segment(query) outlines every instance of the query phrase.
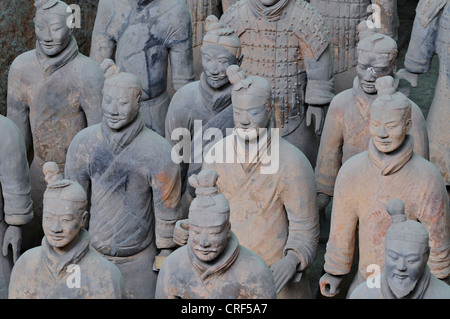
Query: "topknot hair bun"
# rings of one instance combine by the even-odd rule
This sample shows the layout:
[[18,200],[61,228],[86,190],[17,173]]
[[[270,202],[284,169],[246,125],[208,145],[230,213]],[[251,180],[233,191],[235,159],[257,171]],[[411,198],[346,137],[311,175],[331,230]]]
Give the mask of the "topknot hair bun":
[[405,206],[402,200],[398,199],[393,199],[389,201],[388,201],[386,205],[386,209],[389,214],[391,217],[393,223],[402,222],[407,220],[405,213],[404,215]]
[[100,65],[101,68],[104,73],[105,79],[110,78],[120,73],[120,69],[115,63],[112,59],[110,59],[106,58],[108,59],[104,59],[102,63]]
[[377,92],[378,96],[388,95],[392,95],[396,93],[397,91],[397,87],[396,82],[393,77],[389,76],[385,76],[376,80],[375,85]]
[[228,67],[226,72],[228,77],[229,81],[234,85],[245,79],[247,77],[244,71],[237,65],[232,65]]

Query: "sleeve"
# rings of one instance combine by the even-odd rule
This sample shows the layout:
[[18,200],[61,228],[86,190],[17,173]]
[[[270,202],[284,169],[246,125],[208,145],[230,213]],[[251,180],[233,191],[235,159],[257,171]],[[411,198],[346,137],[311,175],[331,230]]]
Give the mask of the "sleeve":
[[179,19],[177,25],[170,25],[168,44],[172,79],[174,89],[177,90],[187,83],[194,81],[195,76],[193,58],[193,44],[192,25],[190,13],[185,2],[180,5],[180,14],[178,15]]
[[29,114],[29,106],[22,95],[22,85],[20,75],[20,69],[16,66],[21,64],[16,59],[11,66],[8,76],[7,110],[7,117],[13,121],[19,128],[23,136],[27,153],[32,153],[33,142],[30,123]]
[[426,228],[429,234],[430,256],[429,255],[428,265],[433,275],[441,280],[449,277],[450,273],[450,224],[449,201],[445,185],[443,180],[437,168],[431,167],[435,172],[431,174],[427,174],[426,178],[423,178],[425,184],[420,187],[424,190],[422,198],[418,198],[417,201],[421,207],[417,209],[417,215],[418,219]]
[[111,29],[110,27],[113,22],[114,12],[114,6],[111,0],[99,0],[98,8],[92,35],[91,44],[90,57],[100,63],[107,58],[113,58],[114,52],[116,46],[116,42],[113,35],[110,33]]
[[89,155],[93,147],[93,143],[83,143],[82,134],[85,130],[82,130],[75,136],[71,143],[67,152],[65,168],[65,173],[64,171],[65,178],[78,182],[85,190],[87,194],[90,194],[91,183],[88,164],[89,162]]
[[23,225],[31,221],[33,217],[31,194],[31,189],[29,175],[29,169],[24,141],[21,133],[17,126],[11,121],[6,118],[2,117],[0,122],[1,124],[2,135],[7,137],[2,142],[0,152],[4,158],[0,161],[0,178],[1,188],[4,204],[3,208],[5,216],[5,222],[10,225]]
[[357,213],[352,206],[353,201],[349,198],[348,194],[352,194],[351,187],[353,186],[348,182],[352,178],[346,174],[345,170],[341,169],[337,177],[334,195],[331,218],[331,222],[329,238],[326,248],[324,270],[333,275],[344,275],[350,272],[353,259],[355,240],[355,235],[358,218]]
[[90,69],[90,76],[86,76],[83,84],[82,89],[84,93],[81,99],[81,107],[85,114],[87,125],[90,126],[101,122],[103,114],[102,107],[103,91],[104,79],[105,81],[104,75],[100,68],[99,64],[95,61],[90,61],[91,63],[89,67]]
[[422,112],[418,106],[414,102],[412,105],[412,110],[411,115],[412,125],[411,129],[410,134],[414,139],[414,152],[426,159],[429,160],[429,141],[426,123],[424,116]]
[[406,54],[404,63],[406,70],[412,73],[421,74],[428,72],[431,66],[432,58],[436,52],[436,44],[440,14],[435,15],[427,24],[423,23],[420,12],[421,12],[421,6],[426,1],[421,1],[418,6],[417,11],[416,9],[417,14],[414,22],[408,49]]
[[307,77],[307,83],[305,97],[305,103],[317,106],[328,105],[334,96],[334,82],[333,59],[330,33],[321,14],[313,7],[308,3],[304,2],[296,6],[292,15],[297,18],[294,29],[299,39],[301,51],[304,59]]
[[307,83],[305,97],[305,103],[312,105],[328,105],[334,96],[334,86],[333,63],[333,58],[330,44],[316,61],[315,57],[304,56],[307,78]]
[[305,156],[302,154],[301,162],[294,166],[296,167],[289,172],[290,176],[286,180],[281,196],[288,218],[289,224],[287,241],[283,253],[284,257],[288,252],[292,252],[301,260],[296,270],[302,271],[311,265],[315,258],[317,252],[319,235],[319,216],[316,204],[316,187],[313,170]]
[[165,167],[152,177],[151,184],[153,191],[153,198],[155,214],[155,222],[156,244],[159,249],[170,248],[177,246],[173,241],[173,235],[175,224],[181,217],[180,212],[181,186],[180,169],[178,164],[176,164],[169,159],[168,163],[164,166]]
[[317,185],[317,189],[318,193],[323,193],[329,196],[333,196],[334,191],[334,187],[339,170],[342,164],[342,159],[343,153],[342,149],[344,140],[343,137],[343,130],[342,115],[338,107],[339,100],[335,99],[332,102],[327,113],[321,138],[315,170],[315,174]]

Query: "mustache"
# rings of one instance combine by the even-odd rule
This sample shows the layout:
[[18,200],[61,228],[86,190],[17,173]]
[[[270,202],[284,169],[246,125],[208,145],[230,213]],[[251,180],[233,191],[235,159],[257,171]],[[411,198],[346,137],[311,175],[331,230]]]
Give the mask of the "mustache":
[[208,248],[206,249],[200,246],[197,245],[193,247],[194,250],[199,251],[205,253],[213,252],[217,252],[217,249],[213,248]]
[[116,116],[108,114],[104,114],[105,117],[109,119],[120,120],[125,120],[126,118],[127,117]]

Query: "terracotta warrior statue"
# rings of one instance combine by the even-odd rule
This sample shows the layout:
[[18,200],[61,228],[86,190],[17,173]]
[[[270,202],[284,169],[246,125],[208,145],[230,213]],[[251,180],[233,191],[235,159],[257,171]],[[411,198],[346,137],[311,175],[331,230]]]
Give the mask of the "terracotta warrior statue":
[[222,0],[222,7],[224,13],[230,6],[231,6],[239,0]]
[[68,147],[73,137],[83,128],[101,121],[101,104],[104,76],[97,62],[79,53],[77,43],[67,22],[71,11],[67,12],[68,5],[58,0],[35,0],[36,14],[34,21],[37,41],[36,49],[23,53],[15,59],[10,68],[8,80],[7,116],[17,124],[22,133],[31,164],[30,169],[31,194],[33,201],[34,220],[25,227],[23,243],[25,249],[39,245],[43,235],[42,228],[42,198],[46,185],[42,171],[43,164],[47,161],[55,161],[63,172]]
[[[231,97],[232,85],[229,81],[226,72],[228,66],[237,64],[241,53],[241,47],[239,39],[233,30],[224,28],[216,16],[209,16],[206,21],[206,32],[201,49],[203,71],[199,81],[189,83],[176,92],[170,104],[166,119],[166,139],[175,145],[181,136],[172,134],[181,128],[189,130],[191,141],[199,134],[204,151],[213,140],[203,140],[203,133],[210,128],[221,130],[222,136],[226,136],[226,128],[234,128],[233,111],[231,103]],[[189,159],[185,159],[181,164],[182,192],[186,189],[186,181],[189,176],[200,171],[202,163],[195,160],[195,150],[192,149]],[[196,146],[198,141],[192,141],[191,146]],[[190,197],[187,192],[186,196]]]
[[0,254],[0,299],[6,299],[8,295],[8,288],[12,267],[18,258],[21,252],[22,232],[23,225],[27,224],[32,220],[33,216],[29,170],[25,144],[23,136],[16,124],[7,118],[0,115],[0,134],[2,138],[0,145],[0,224],[0,247],[2,247],[2,254]]
[[143,87],[141,112],[145,125],[164,137],[164,130],[165,119],[170,100],[167,90],[168,67],[170,62],[172,85],[175,90],[194,80],[194,71],[192,47],[192,32],[191,17],[185,1],[181,0],[100,0],[92,36],[92,42],[90,56],[100,63],[106,58],[113,59],[122,70],[137,75],[141,81]]
[[25,252],[18,260],[14,266],[11,276],[11,282],[9,288],[9,299],[123,299],[124,288],[123,277],[118,268],[112,263],[95,252],[90,247],[90,241],[88,231],[83,228],[87,219],[86,209],[88,202],[85,190],[77,183],[63,178],[59,171],[59,166],[54,162],[46,162],[43,167],[44,173],[55,176],[55,178],[48,178],[50,182],[44,194],[44,200],[43,227],[45,236],[42,240],[42,246],[36,247]]
[[67,178],[77,181],[91,196],[89,229],[91,236],[91,245],[96,251],[115,263],[119,268],[124,276],[127,295],[134,298],[154,298],[157,274],[152,268],[156,255],[160,258],[167,256],[175,245],[172,239],[174,225],[178,218],[180,195],[180,168],[171,159],[171,144],[162,137],[145,126],[140,110],[142,87],[140,79],[133,74],[121,72],[111,59],[107,59],[100,65],[105,71],[105,82],[102,106],[104,115],[101,123],[88,128],[76,135],[68,150],[65,174]]
[[246,73],[266,78],[271,85],[276,127],[280,129],[281,136],[300,149],[307,157],[314,168],[318,150],[317,137],[315,131],[320,135],[324,119],[324,106],[328,106],[334,94],[333,66],[329,32],[320,14],[308,3],[302,0],[249,0],[239,2],[227,9],[220,19],[224,25],[235,30],[241,41],[243,58],[241,66]]
[[194,64],[195,78],[198,79],[203,71],[202,66],[202,56],[201,49],[203,41],[203,38],[206,32],[206,20],[210,15],[214,15],[219,19],[222,13],[221,0],[185,0],[190,12],[192,23],[192,30],[193,40],[192,44],[193,48],[193,58]]
[[272,273],[266,263],[255,253],[239,244],[239,240],[230,228],[230,205],[224,196],[218,193],[216,183],[218,176],[216,172],[211,170],[203,170],[197,175],[192,175],[189,179],[190,184],[196,189],[196,196],[189,209],[189,237],[188,244],[178,249],[165,260],[158,277],[156,292],[156,298],[207,299],[276,299],[276,292],[274,280]]
[[[392,38],[367,28],[367,23],[364,21],[359,24],[360,40],[357,47],[358,53],[358,60],[357,75],[354,79],[352,88],[344,91],[334,97],[328,110],[321,139],[315,172],[320,203],[320,209],[325,207],[334,193],[336,177],[340,168],[350,157],[367,150],[371,136],[369,128],[370,112],[373,101],[377,98],[376,79],[385,76],[394,76],[396,88],[398,84],[398,78],[395,77],[398,53],[397,44]],[[410,101],[411,107],[411,115],[412,125],[410,133],[414,138],[414,152],[427,160],[429,157],[428,137],[425,119],[421,110],[414,102]]]
[[401,77],[406,79],[411,82],[412,86],[417,86],[418,75],[426,73],[430,70],[432,58],[436,54],[438,55],[440,67],[434,98],[429,110],[427,118],[427,125],[430,142],[430,161],[437,166],[444,178],[449,194],[450,192],[450,129],[448,124],[450,117],[450,91],[449,78],[450,60],[448,56],[450,41],[448,33],[450,14],[450,3],[446,0],[420,0],[417,9],[408,50],[405,57],[405,68],[399,71]]
[[405,203],[405,214],[408,219],[420,221],[429,233],[430,256],[428,262],[431,273],[438,278],[443,280],[449,277],[450,247],[450,219],[448,198],[443,179],[436,167],[413,151],[414,139],[409,133],[412,126],[411,116],[412,108],[410,100],[397,90],[392,77],[381,77],[376,82],[378,97],[372,104],[370,115],[370,129],[371,137],[368,150],[354,156],[345,162],[338,173],[335,188],[340,191],[335,192],[332,209],[330,234],[326,249],[324,270],[326,272],[320,280],[321,293],[326,296],[337,295],[342,277],[350,272],[352,263],[357,225],[358,223],[359,258],[358,271],[349,290],[348,296],[357,285],[366,280],[371,272],[369,266],[375,264],[383,270],[385,258],[384,238],[391,221],[385,207],[391,198],[398,198]]
[[331,33],[332,38],[334,71],[335,83],[335,93],[339,93],[352,87],[354,77],[356,76],[356,69],[358,56],[357,51],[357,46],[359,38],[358,26],[360,22],[370,17],[371,25],[380,27],[380,32],[396,40],[397,36],[398,19],[397,12],[397,0],[311,0],[310,2],[323,16],[327,23]]
[[[228,77],[233,85],[232,98],[235,126],[233,133],[224,138],[221,143],[217,142],[206,154],[203,169],[212,169],[218,173],[217,187],[230,204],[230,221],[234,232],[242,245],[257,253],[270,267],[274,275],[278,298],[311,298],[311,292],[305,270],[310,266],[316,255],[318,243],[319,227],[318,213],[316,203],[314,174],[310,163],[301,151],[286,140],[281,138],[274,127],[272,96],[272,89],[268,80],[262,77],[248,75],[234,64],[227,69]],[[212,160],[212,154],[224,154],[222,159]]]
[[[386,210],[390,215],[392,223],[386,232],[385,243],[385,267],[381,273],[373,279],[373,284],[362,283],[354,290],[350,297],[352,299],[450,299],[450,286],[438,279],[431,273],[427,263],[430,254],[429,239],[429,235],[427,230],[424,225],[414,220],[408,220],[404,212],[404,203],[398,199],[392,199],[386,205]],[[378,283],[377,287],[374,283]]]

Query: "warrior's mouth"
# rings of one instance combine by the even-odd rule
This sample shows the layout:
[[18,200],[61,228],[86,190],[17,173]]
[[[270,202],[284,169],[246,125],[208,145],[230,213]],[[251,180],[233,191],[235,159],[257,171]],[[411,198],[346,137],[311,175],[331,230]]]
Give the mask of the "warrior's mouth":
[[117,117],[105,115],[105,116],[109,122],[113,123],[117,123],[124,120],[126,119],[122,117]]
[[402,280],[404,280],[408,278],[409,276],[405,274],[400,274],[394,273],[394,276],[399,279]]
[[393,141],[387,140],[381,140],[377,139],[376,142],[381,145],[386,146],[390,145],[392,142]]

